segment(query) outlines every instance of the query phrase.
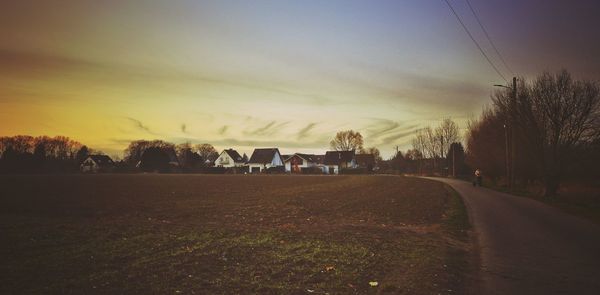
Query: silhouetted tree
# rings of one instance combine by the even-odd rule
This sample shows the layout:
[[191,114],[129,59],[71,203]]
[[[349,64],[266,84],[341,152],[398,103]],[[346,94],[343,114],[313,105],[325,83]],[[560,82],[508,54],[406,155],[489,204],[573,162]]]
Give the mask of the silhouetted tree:
[[215,148],[211,144],[205,143],[204,144],[200,144],[196,146],[196,149],[198,153],[203,160],[205,164],[211,166],[218,157],[219,155]]
[[354,150],[360,152],[363,148],[363,138],[361,134],[352,130],[342,131],[338,132],[334,138],[330,141],[330,145],[331,149],[338,151],[349,151]]
[[415,136],[412,141],[413,153],[417,154],[420,156],[417,158],[412,159],[414,160],[418,160],[418,173],[423,173],[423,161],[427,156],[427,139],[425,133],[423,130],[424,129],[420,129],[416,131]]
[[452,120],[446,117],[441,123],[435,130],[435,136],[439,142],[440,154],[440,158],[442,159],[441,163],[447,163],[447,161],[444,161],[445,154],[446,154],[449,148],[451,143],[456,142],[460,140],[459,129],[457,124]]
[[480,169],[485,177],[489,177],[493,179],[506,175],[506,128],[506,120],[503,115],[491,109],[488,109],[483,111],[480,117],[469,122],[467,136],[467,163],[474,169]]
[[82,146],[80,143],[63,136],[50,137],[44,136],[35,137],[24,135],[19,135],[10,137],[0,137],[0,158],[4,158],[4,161],[0,162],[0,170],[6,173],[11,173],[18,172],[22,173],[39,172],[67,172],[74,171],[78,168],[75,162],[75,154]]
[[460,142],[452,142],[450,146],[446,156],[447,161],[449,170],[449,174],[454,176],[463,175],[468,173],[465,168],[465,153],[464,148]]
[[393,170],[404,172],[407,172],[407,165],[405,157],[402,153],[403,152],[399,151],[393,155],[389,162],[390,166]]
[[170,160],[172,159],[175,160],[177,159],[175,149],[175,145],[171,143],[160,140],[155,140],[151,141],[145,140],[139,140],[135,141],[132,141],[129,145],[125,150],[125,161],[131,166],[136,166],[141,160],[141,158],[144,153],[146,149],[153,147],[158,148],[164,151],[168,155]]
[[372,154],[374,157],[376,164],[378,164],[383,160],[380,154],[380,152],[378,148],[374,147],[368,147],[370,148],[363,149],[358,151],[358,153],[363,154]]
[[178,160],[181,168],[184,172],[188,172],[194,170],[192,169],[198,168],[202,166],[202,159],[200,155],[194,151],[190,143],[184,143],[176,146],[176,151]]
[[496,108],[501,112],[509,114],[517,129],[523,134],[523,143],[528,145],[541,171],[545,189],[545,197],[555,196],[561,181],[571,164],[576,152],[585,148],[600,137],[600,88],[596,82],[580,80],[574,80],[568,72],[564,70],[555,74],[546,72],[537,77],[531,84],[521,77],[518,89],[518,94],[514,100],[510,91],[498,91],[493,98]]
[[90,155],[90,151],[87,146],[83,145],[79,150],[76,155],[76,161],[77,165],[79,165]]
[[441,153],[440,140],[436,135],[434,130],[430,127],[426,127],[424,130],[425,140],[425,146],[427,153],[428,157],[433,161],[433,172],[435,172],[437,168],[437,160],[441,157]]
[[162,148],[158,147],[150,147],[145,149],[141,157],[140,166],[139,166],[142,171],[149,172],[167,172],[169,169],[169,164],[170,160],[169,156]]

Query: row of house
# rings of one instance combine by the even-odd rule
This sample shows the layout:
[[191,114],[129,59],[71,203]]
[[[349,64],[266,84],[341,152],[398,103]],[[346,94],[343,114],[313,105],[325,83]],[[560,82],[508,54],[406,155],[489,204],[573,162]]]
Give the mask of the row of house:
[[215,166],[228,168],[239,167],[248,167],[248,172],[253,173],[259,173],[270,170],[292,173],[305,173],[309,172],[329,174],[339,174],[341,169],[346,169],[363,168],[371,172],[375,167],[375,157],[371,154],[356,154],[355,151],[328,151],[323,155],[297,153],[289,155],[282,155],[278,148],[260,148],[254,150],[249,160],[245,162],[238,152],[233,149],[224,149],[214,163]]
[[[288,155],[282,155],[278,148],[260,148],[254,150],[251,157],[247,160],[243,157],[235,150],[230,148],[222,151],[213,163],[215,167],[229,168],[233,168],[237,167],[250,173],[257,173],[270,172],[339,174],[342,169],[351,169],[362,168],[369,172],[374,170],[375,166],[375,157],[371,154],[357,154],[353,151],[328,151],[323,155],[299,153]],[[80,167],[82,172],[109,172],[114,168],[115,164],[110,157],[103,155],[90,155],[83,162]]]

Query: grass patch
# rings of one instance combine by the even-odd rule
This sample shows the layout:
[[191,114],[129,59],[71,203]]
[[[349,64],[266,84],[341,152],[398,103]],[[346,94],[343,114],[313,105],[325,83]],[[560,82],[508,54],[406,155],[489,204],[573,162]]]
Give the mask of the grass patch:
[[467,210],[462,199],[458,193],[448,185],[445,185],[445,189],[449,195],[449,204],[444,224],[447,231],[453,234],[453,236],[462,240],[466,240],[468,237],[468,232],[471,228],[468,215]]
[[471,230],[471,225],[469,221],[468,213],[463,201],[459,194],[449,186],[445,184],[445,188],[449,196],[448,205],[445,222],[443,223],[445,231],[449,234],[454,245],[446,248],[445,263],[445,267],[449,270],[448,277],[451,290],[457,294],[463,294],[468,293],[467,277],[476,272],[469,263],[471,255],[470,252],[472,248],[470,241],[469,231]]

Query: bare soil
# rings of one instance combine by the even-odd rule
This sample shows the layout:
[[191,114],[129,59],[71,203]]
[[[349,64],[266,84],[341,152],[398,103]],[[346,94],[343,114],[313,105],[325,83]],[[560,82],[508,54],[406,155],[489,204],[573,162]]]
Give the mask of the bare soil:
[[132,294],[367,294],[373,293],[406,294],[460,294],[465,290],[464,281],[470,249],[466,232],[469,226],[464,206],[457,195],[443,184],[429,180],[391,176],[266,176],[232,175],[74,175],[0,176],[0,231],[2,238],[0,246],[0,294],[44,293],[77,294],[127,293]]

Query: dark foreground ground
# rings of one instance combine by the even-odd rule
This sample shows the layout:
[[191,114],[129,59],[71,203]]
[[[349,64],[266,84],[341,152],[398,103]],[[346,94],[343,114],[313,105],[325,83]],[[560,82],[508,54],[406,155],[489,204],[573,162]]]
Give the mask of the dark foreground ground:
[[[382,176],[212,176],[190,175],[68,175],[64,176],[0,176],[0,258],[0,294],[50,293],[76,294],[113,293],[168,294],[247,294],[351,294],[358,293],[425,294],[463,294],[469,249],[466,231],[469,222],[459,197],[441,183],[423,179]],[[378,282],[376,287],[370,286],[370,282]]]

